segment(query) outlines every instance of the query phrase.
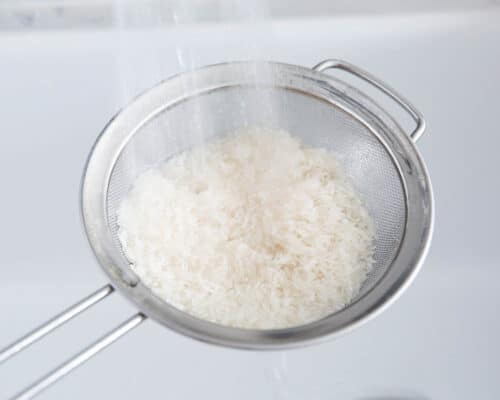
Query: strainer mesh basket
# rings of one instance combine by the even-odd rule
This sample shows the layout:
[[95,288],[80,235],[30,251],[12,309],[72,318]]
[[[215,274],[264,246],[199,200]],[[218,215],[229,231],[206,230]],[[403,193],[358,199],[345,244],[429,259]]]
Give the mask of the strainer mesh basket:
[[[335,154],[365,205],[374,222],[376,238],[373,269],[364,284],[359,296],[369,291],[391,264],[398,249],[403,235],[406,221],[405,196],[400,175],[391,157],[381,141],[361,123],[344,111],[313,96],[286,87],[268,88],[241,86],[229,86],[187,98],[160,112],[138,129],[134,133],[126,143],[117,160],[112,171],[106,198],[107,220],[115,246],[121,249],[117,234],[117,214],[119,206],[138,174],[187,149],[201,145],[229,132],[250,126],[260,126],[285,129],[308,145],[327,149]],[[122,263],[129,263],[121,251]]]

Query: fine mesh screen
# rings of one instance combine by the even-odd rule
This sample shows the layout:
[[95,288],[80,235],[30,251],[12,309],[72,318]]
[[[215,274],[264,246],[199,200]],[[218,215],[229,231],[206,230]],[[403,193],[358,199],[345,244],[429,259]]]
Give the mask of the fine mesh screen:
[[[284,129],[299,137],[308,145],[326,148],[333,152],[350,178],[374,221],[376,231],[375,264],[358,297],[370,290],[391,264],[403,236],[406,219],[405,197],[399,174],[391,158],[379,140],[363,125],[353,117],[332,105],[312,96],[299,92],[282,88],[233,87],[218,89],[183,101],[157,115],[134,134],[123,150],[115,165],[110,179],[107,196],[108,223],[116,246],[120,247],[117,232],[116,214],[121,201],[130,188],[138,174],[178,153],[212,140],[216,137],[246,126],[261,126]],[[128,263],[122,251],[124,262]]]

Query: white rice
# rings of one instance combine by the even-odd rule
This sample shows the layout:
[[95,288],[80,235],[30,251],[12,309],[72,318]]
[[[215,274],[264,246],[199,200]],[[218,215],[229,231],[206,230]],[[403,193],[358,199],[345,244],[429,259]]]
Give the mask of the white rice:
[[118,213],[119,235],[124,251],[141,280],[159,297],[178,308],[200,318],[225,325],[261,329],[282,328],[311,322],[343,308],[355,297],[372,266],[374,231],[371,219],[333,155],[324,150],[305,147],[298,139],[285,132],[259,128],[237,132],[211,144],[179,155],[140,175],[123,201]]

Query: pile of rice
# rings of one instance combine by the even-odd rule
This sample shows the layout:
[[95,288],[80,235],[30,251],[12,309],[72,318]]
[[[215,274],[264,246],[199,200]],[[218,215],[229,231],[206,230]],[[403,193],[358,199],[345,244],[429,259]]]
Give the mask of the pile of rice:
[[332,155],[325,150],[305,147],[298,139],[285,132],[260,128],[251,128],[231,135],[203,147],[181,154],[140,175],[121,204],[118,215],[119,238],[126,255],[140,279],[158,296],[176,307],[197,317],[224,325],[246,328],[267,329],[295,326],[316,320],[343,308],[355,297],[372,266],[374,231],[371,219],[346,176]]

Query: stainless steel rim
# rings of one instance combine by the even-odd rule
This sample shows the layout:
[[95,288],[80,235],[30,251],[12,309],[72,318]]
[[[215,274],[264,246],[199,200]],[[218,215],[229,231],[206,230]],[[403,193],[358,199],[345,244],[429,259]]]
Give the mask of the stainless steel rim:
[[366,96],[348,85],[323,73],[299,66],[274,63],[264,63],[278,70],[284,76],[311,80],[316,92],[310,94],[349,114],[368,128],[382,143],[398,168],[405,189],[407,208],[407,222],[404,238],[392,266],[380,283],[349,307],[349,318],[343,311],[306,325],[281,330],[248,330],[222,326],[195,318],[174,308],[158,298],[134,276],[127,266],[119,265],[117,251],[112,242],[106,215],[105,196],[113,166],[125,144],[135,131],[161,111],[188,97],[238,83],[227,78],[229,70],[242,70],[253,62],[219,64],[205,67],[189,74],[196,74],[197,87],[187,89],[180,82],[180,76],[176,76],[163,82],[141,95],[109,122],[95,143],[86,165],[81,188],[81,208],[85,229],[91,246],[101,266],[111,280],[113,285],[137,306],[142,313],[173,330],[199,340],[225,346],[253,349],[274,349],[298,346],[330,338],[352,329],[372,318],[384,309],[402,293],[416,275],[428,250],[433,228],[433,200],[430,182],[426,168],[414,144],[389,115]]

